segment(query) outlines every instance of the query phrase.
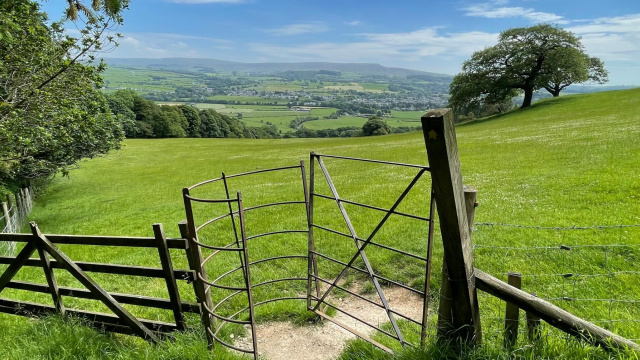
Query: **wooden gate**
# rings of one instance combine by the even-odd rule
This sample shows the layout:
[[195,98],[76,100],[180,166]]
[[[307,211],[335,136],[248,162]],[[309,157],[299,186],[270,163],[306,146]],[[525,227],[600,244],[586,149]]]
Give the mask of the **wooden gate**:
[[[173,270],[169,248],[187,250],[186,239],[166,239],[161,223],[153,226],[155,237],[113,237],[58,235],[43,235],[36,224],[32,221],[31,225],[32,234],[0,234],[0,242],[26,243],[17,256],[0,256],[0,264],[9,264],[0,277],[0,293],[8,288],[51,294],[53,306],[0,298],[0,312],[30,317],[57,313],[81,318],[96,327],[108,331],[140,336],[151,342],[157,342],[162,336],[175,330],[185,330],[184,313],[200,313],[200,308],[197,303],[181,301],[177,285],[177,280],[193,282],[194,272],[190,270]],[[54,244],[92,245],[143,248],[157,248],[162,268],[156,268],[85,262],[74,262]],[[108,292],[89,276],[89,272],[165,279],[169,299],[127,294]],[[122,304],[135,305],[173,311],[174,323],[137,319]],[[109,314],[68,308],[64,304],[64,297],[100,300],[113,314]],[[13,280],[18,271],[24,267],[42,267],[46,278],[47,285]],[[86,288],[59,287],[54,273],[55,268],[66,270]],[[37,250],[39,258],[30,258]]]

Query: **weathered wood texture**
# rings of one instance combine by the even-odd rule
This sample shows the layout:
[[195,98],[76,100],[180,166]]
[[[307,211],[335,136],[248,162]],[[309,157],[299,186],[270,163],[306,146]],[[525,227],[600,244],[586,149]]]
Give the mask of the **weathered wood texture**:
[[173,269],[171,257],[167,243],[167,240],[163,229],[162,224],[154,224],[153,227],[154,234],[157,242],[158,250],[165,281],[167,286],[169,297],[171,303],[175,321],[178,329],[183,331],[186,327],[186,323],[182,310],[180,295]]
[[481,339],[480,319],[476,304],[476,294],[473,261],[473,251],[466,212],[463,187],[456,139],[452,113],[450,109],[439,109],[430,111],[421,117],[421,121],[433,184],[443,243],[445,260],[450,281],[453,304],[452,310],[454,330],[452,336],[468,342],[475,342]]
[[476,285],[479,289],[508,302],[515,304],[521,309],[541,318],[552,326],[588,342],[607,348],[613,348],[632,349],[640,352],[640,345],[580,318],[552,304],[513,287],[485,273],[478,269],[475,269]]
[[[108,292],[114,299],[120,303],[167,310],[172,310],[173,306],[170,300],[159,298],[137,295]],[[15,289],[41,293],[51,293],[50,288],[46,285],[20,281],[11,281],[5,287]],[[72,297],[86,299],[91,299],[98,300],[91,291],[84,289],[60,286],[59,291],[61,296]],[[194,313],[199,314],[200,309],[197,303],[183,301],[181,304],[182,312]]]
[[[97,299],[101,301],[110,310],[115,314],[139,336],[147,340],[154,342],[158,342],[158,337],[122,306],[108,293],[101,287],[71,260],[67,255],[63,253],[44,236],[38,236],[39,243],[44,249],[48,253],[60,263],[70,274],[95,295]],[[39,233],[36,223],[32,222],[31,227],[34,234]]]
[[[451,286],[449,280],[449,275],[447,269],[446,262],[443,258],[442,273],[442,277],[439,306],[438,310],[437,333],[438,339],[445,340],[450,340],[453,330],[455,329],[453,324],[452,303]],[[469,186],[464,186],[465,207],[469,228],[469,235],[472,240],[475,211],[477,205],[477,189]],[[477,298],[476,299],[475,307],[478,309]],[[477,338],[477,342],[481,343],[481,338]],[[477,336],[481,336],[481,331],[479,331]]]
[[[65,310],[53,269],[51,266],[50,261],[42,245],[38,243],[36,246],[43,266],[42,266],[52,298],[54,305],[58,312],[58,313],[63,315],[65,314]],[[37,227],[34,223],[31,224],[31,229],[36,242],[42,235]]]
[[[137,335],[130,327],[117,316],[102,313],[86,311],[67,309],[67,314],[73,317],[82,318],[98,329],[130,335]],[[50,315],[56,313],[55,307],[47,306],[39,304],[4,299],[0,299],[0,313],[4,313],[29,317]],[[147,320],[139,320],[143,325],[158,335],[158,333],[168,333],[177,330],[174,324],[164,322]]]
[[[515,304],[511,302],[506,302],[505,314],[504,337],[504,345],[507,349],[513,347],[517,342],[519,323],[519,307]],[[522,280],[521,275],[522,274],[509,272],[507,281],[509,285],[517,289],[521,289]]]
[[[155,237],[123,237],[101,236],[73,235],[66,235],[44,234],[51,243],[56,244],[84,245],[107,246],[117,246],[141,248],[156,248],[157,245]],[[0,242],[30,242],[32,234],[15,234],[0,234]],[[187,249],[187,241],[184,237],[179,239],[167,239],[167,244],[170,249]]]
[[[187,249],[187,239],[167,239],[160,224],[154,225],[154,237],[146,238],[57,235],[51,235],[53,241],[41,233],[36,224],[31,222],[32,234],[0,234],[0,242],[14,241],[26,243],[18,255],[0,257],[0,264],[9,264],[0,277],[0,293],[5,287],[40,293],[50,293],[53,299],[54,307],[26,302],[14,302],[0,298],[0,312],[29,316],[35,316],[54,312],[81,316],[93,322],[95,326],[110,331],[140,336],[151,341],[157,341],[157,336],[153,332],[162,331],[184,330],[185,326],[183,312],[202,313],[199,304],[181,301],[176,280],[194,281],[195,277],[192,270],[175,270],[171,261],[170,248]],[[84,245],[122,246],[138,248],[157,248],[162,268],[143,267],[81,262],[73,262],[55,246],[54,242],[65,244]],[[85,272],[95,272],[146,277],[163,278],[167,284],[169,299],[165,299],[146,296],[106,292],[89,277]],[[162,309],[173,310],[176,321],[176,325],[146,320],[138,320],[119,304],[127,304]],[[79,310],[66,309],[63,304],[62,296],[98,300],[102,302],[118,316]],[[47,285],[11,280],[23,266],[40,267],[44,269]],[[58,286],[53,269],[65,269],[87,288],[83,289]],[[30,258],[37,249],[40,258]],[[153,326],[145,328],[146,324]]]
[[[164,271],[159,268],[144,267],[134,266],[85,262],[75,262],[76,265],[85,272],[93,272],[110,274],[136,276],[158,278],[164,278]],[[194,278],[194,272],[189,270],[174,270],[174,275],[177,280],[181,280],[192,281]],[[23,266],[34,267],[42,267],[44,263],[39,259],[26,259]],[[11,264],[15,257],[3,256],[0,259],[0,264]],[[51,267],[55,269],[64,268],[55,260],[50,260]]]

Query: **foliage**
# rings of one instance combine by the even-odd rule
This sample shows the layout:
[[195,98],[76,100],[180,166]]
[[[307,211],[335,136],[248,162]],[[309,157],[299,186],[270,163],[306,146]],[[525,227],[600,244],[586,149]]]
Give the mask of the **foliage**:
[[521,108],[525,108],[531,106],[534,91],[543,88],[557,88],[557,93],[570,84],[588,81],[590,69],[597,81],[605,81],[603,64],[598,60],[591,63],[579,39],[572,33],[555,26],[542,24],[530,27],[512,28],[501,33],[497,45],[475,52],[470,59],[464,62],[462,72],[455,76],[450,86],[450,105],[456,109],[473,108],[481,108],[489,104],[503,103],[523,91],[524,97]]
[[0,183],[10,187],[24,185],[34,179],[48,177],[60,171],[64,174],[78,163],[80,159],[93,157],[118,147],[123,137],[117,119],[112,116],[107,103],[98,88],[101,83],[100,73],[104,68],[104,64],[94,64],[92,52],[113,44],[114,39],[110,37],[103,38],[104,32],[118,19],[101,17],[94,13],[84,21],[85,26],[78,39],[67,35],[61,23],[48,24],[46,15],[40,12],[38,4],[28,0],[8,0],[0,3],[0,11],[3,15],[0,21],[0,113]]
[[545,70],[548,75],[548,82],[542,87],[555,97],[559,96],[560,92],[570,85],[577,83],[590,82],[602,84],[608,82],[608,71],[604,68],[604,64],[599,58],[591,57],[578,49],[572,48],[560,48],[550,53]]
[[362,127],[362,132],[364,136],[381,135],[386,135],[391,133],[391,129],[389,125],[382,119],[377,116],[371,116],[368,120]]
[[231,117],[219,113],[212,109],[204,109],[200,110],[192,106],[186,105],[158,105],[152,101],[145,99],[132,90],[119,90],[106,96],[114,114],[122,124],[128,138],[176,138],[187,137],[196,138],[200,137],[211,138],[279,138],[280,134],[276,127],[272,125],[257,127],[249,127],[237,117]]

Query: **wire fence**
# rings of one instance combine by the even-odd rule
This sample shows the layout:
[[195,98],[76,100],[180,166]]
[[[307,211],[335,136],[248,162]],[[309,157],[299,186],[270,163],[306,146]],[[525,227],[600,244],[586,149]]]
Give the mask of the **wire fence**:
[[[8,194],[6,198],[7,202],[0,202],[0,209],[0,233],[15,233],[19,232],[20,228],[27,219],[33,208],[32,190],[29,188],[20,189],[15,195]],[[5,255],[12,255],[15,251],[16,244],[12,242],[4,242],[0,244],[0,254]]]
[[[636,342],[640,342],[640,224],[556,227],[520,225],[499,223],[476,223],[474,235],[474,257],[476,267],[506,281],[509,272],[520,273],[522,280],[522,290],[549,301],[578,316]],[[490,335],[501,336],[504,325],[504,303],[490,296],[481,294],[483,317],[483,332]],[[549,330],[548,336],[566,336]],[[519,328],[524,332],[524,327]]]

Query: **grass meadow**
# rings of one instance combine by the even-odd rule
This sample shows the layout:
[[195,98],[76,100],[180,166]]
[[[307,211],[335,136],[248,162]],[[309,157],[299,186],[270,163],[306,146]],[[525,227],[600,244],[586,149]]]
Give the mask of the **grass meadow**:
[[[476,222],[515,224],[544,227],[640,224],[640,89],[556,98],[542,101],[527,109],[461,125],[456,128],[464,183],[479,189]],[[180,189],[204,180],[235,173],[308,162],[310,152],[426,164],[426,155],[421,132],[385,136],[342,139],[289,139],[283,140],[189,139],[126,140],[122,150],[83,163],[66,178],[57,177],[38,199],[31,217],[44,233],[151,236],[151,224],[162,222],[169,236],[178,237],[177,222],[185,218]],[[564,231],[478,226],[474,234],[476,268],[503,279],[509,270],[523,273],[523,289],[544,298],[569,297],[585,301],[553,301],[558,305],[629,338],[640,339],[640,273],[640,228],[631,228]],[[55,319],[37,321],[0,314],[3,330],[0,334],[0,354],[7,359],[36,358],[201,359],[210,358],[197,317],[188,318],[195,329],[155,348],[134,337],[104,334]],[[361,341],[352,341],[340,359],[393,359],[435,358],[506,359],[561,358],[565,359],[638,357],[633,354],[612,353],[582,345],[547,327],[541,344],[529,344],[523,335],[513,351],[502,351],[500,330],[504,315],[503,302],[482,294],[480,304],[485,340],[483,347],[452,352],[431,342],[424,350],[405,349],[390,357]],[[326,164],[342,197],[389,208],[416,171],[327,159]],[[302,190],[298,171],[278,173],[230,180],[231,193],[241,189],[246,207],[273,201],[302,200]],[[426,251],[426,223],[392,218],[380,233],[377,241],[423,255]],[[92,249],[60,246],[72,259],[158,267],[157,253],[110,248]],[[367,248],[373,266],[378,273],[418,288],[424,282],[424,271],[419,265],[373,248]],[[247,234],[305,227],[303,209],[292,205],[281,210],[247,213]],[[284,253],[306,253],[306,237],[299,233],[254,240],[248,244],[251,260]],[[166,297],[163,283],[95,274],[95,279],[111,291]],[[307,323],[303,302],[289,301],[258,308],[260,321],[276,319]],[[399,210],[427,216],[429,177],[422,179]],[[353,254],[353,243],[317,232],[317,247],[343,260]],[[306,262],[251,268],[257,281],[306,271]],[[316,200],[315,221],[343,232],[345,228],[333,202]],[[360,237],[366,237],[383,214],[347,207]],[[274,286],[255,294],[260,298],[304,293],[304,284],[285,288]],[[442,245],[436,237],[432,285],[435,295],[439,289]],[[2,296],[49,304],[51,298],[7,289]],[[206,240],[220,244],[230,239],[229,226],[202,233]],[[134,315],[170,322],[170,314],[129,306]],[[223,213],[226,209],[203,205],[195,210],[199,222]],[[220,274],[237,264],[237,257],[221,258],[209,275]],[[41,269],[22,269],[17,278],[45,282]],[[90,301],[65,299],[69,305],[105,312],[100,305]],[[201,195],[213,197],[224,195],[219,185],[203,188]],[[55,271],[61,286],[78,286],[66,273]],[[173,254],[175,267],[187,267],[185,258],[178,251]],[[320,263],[321,271],[329,278],[340,268]],[[193,301],[192,287],[181,283],[182,298]],[[317,192],[330,195],[321,177],[316,173]],[[214,358],[239,358],[219,348]],[[559,245],[574,246],[570,253],[557,250]],[[417,125],[420,114],[403,119]],[[365,281],[350,273],[347,281]],[[568,272],[590,276],[561,277]],[[240,298],[230,305],[243,306]],[[625,245],[613,249],[602,245]]]

